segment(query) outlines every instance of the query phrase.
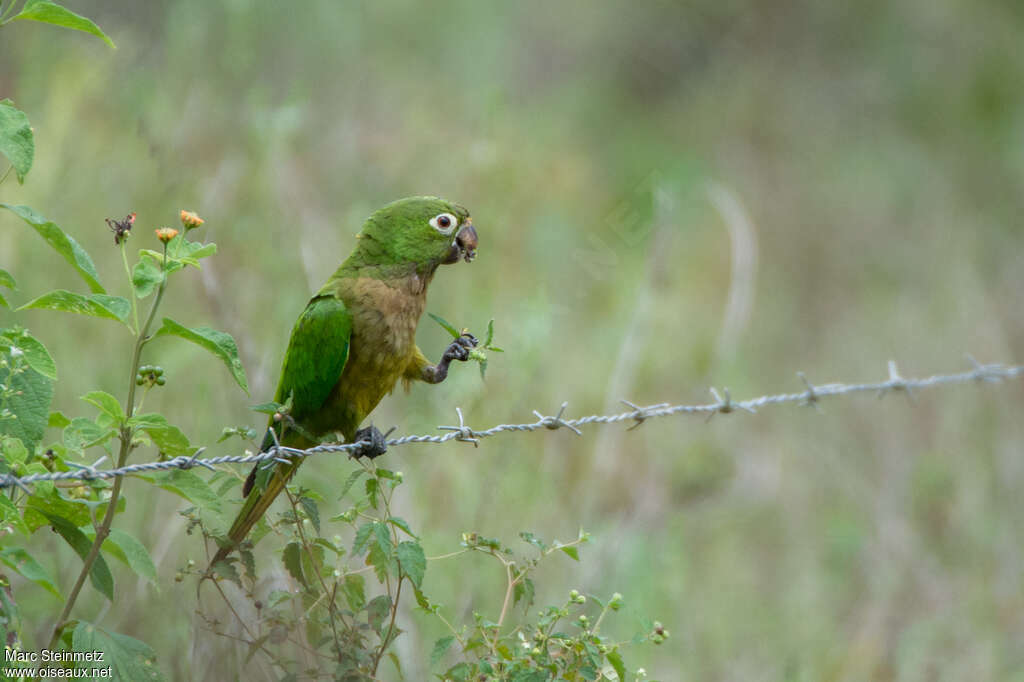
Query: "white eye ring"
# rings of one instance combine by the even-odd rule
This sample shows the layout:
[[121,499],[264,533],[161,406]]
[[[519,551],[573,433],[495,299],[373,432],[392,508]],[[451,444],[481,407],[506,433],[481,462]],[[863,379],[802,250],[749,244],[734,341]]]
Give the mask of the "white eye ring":
[[458,225],[458,219],[453,215],[449,213],[441,213],[430,220],[429,223],[435,230],[446,236],[452,234],[455,229]]

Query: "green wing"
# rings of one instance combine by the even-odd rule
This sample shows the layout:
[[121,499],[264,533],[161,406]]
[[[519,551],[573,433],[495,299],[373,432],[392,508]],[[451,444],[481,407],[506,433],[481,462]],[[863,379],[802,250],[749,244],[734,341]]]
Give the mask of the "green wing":
[[[292,403],[291,416],[300,426],[322,408],[340,377],[347,361],[352,327],[352,317],[340,299],[330,295],[322,295],[312,299],[293,328],[276,396],[276,402],[282,403],[291,395]],[[255,467],[243,487],[243,493],[247,498],[228,533],[229,543],[219,549],[211,564],[223,559],[249,532],[252,527],[262,516],[302,461],[298,460],[266,468]],[[304,446],[307,439],[286,433],[283,438],[285,445]],[[261,449],[266,450],[275,443],[269,429]],[[276,426],[271,418],[270,426]]]
[[[275,397],[275,402],[284,403],[291,397],[291,417],[301,429],[306,421],[322,408],[341,375],[347,360],[352,327],[352,317],[341,300],[331,295],[321,295],[311,300],[293,328]],[[274,438],[270,431],[270,427],[281,429],[271,418],[261,450],[265,450],[274,445]],[[286,438],[286,444],[309,446],[306,439]],[[267,476],[256,475],[254,482],[264,487]]]
[[300,424],[321,409],[341,375],[347,360],[352,326],[352,317],[341,300],[331,295],[314,297],[294,325],[275,398],[276,402],[283,403],[291,396],[291,417]]

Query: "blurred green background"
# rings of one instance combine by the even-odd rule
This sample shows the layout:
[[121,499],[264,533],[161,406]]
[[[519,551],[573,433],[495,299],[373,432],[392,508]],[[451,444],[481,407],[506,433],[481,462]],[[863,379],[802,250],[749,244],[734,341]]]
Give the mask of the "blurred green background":
[[[68,5],[96,21],[119,44],[116,52],[90,36],[23,21],[0,29],[0,92],[30,115],[38,154],[25,186],[4,182],[0,201],[29,204],[73,234],[91,252],[109,289],[123,272],[103,218],[139,213],[131,248],[155,246],[151,228],[174,223],[179,208],[198,210],[221,253],[170,290],[164,312],[186,324],[222,328],[236,337],[253,391],[247,399],[215,360],[186,344],[155,342],[143,360],[165,366],[169,385],[147,399],[200,444],[213,444],[225,425],[260,425],[248,405],[270,399],[291,325],[305,301],[350,251],[363,217],[386,201],[412,194],[439,194],[470,207],[482,241],[478,261],[443,270],[433,284],[427,309],[479,332],[493,316],[504,355],[492,357],[486,383],[472,367],[459,367],[444,385],[396,392],[374,413],[375,424],[417,434],[454,421],[458,405],[475,428],[551,413],[566,400],[570,416],[621,409],[620,402],[707,402],[709,385],[728,386],[735,398],[802,389],[798,369],[815,382],[884,380],[889,358],[909,377],[964,368],[966,351],[983,361],[1024,361],[1024,6],[1015,1],[590,3],[168,1],[143,3],[77,0]],[[789,405],[750,415],[655,420],[628,434],[621,426],[503,436],[480,444],[396,447],[386,465],[406,473],[396,512],[420,528],[429,556],[455,550],[463,530],[513,540],[520,529],[568,541],[581,526],[595,535],[580,564],[557,557],[538,576],[538,604],[563,599],[568,590],[624,594],[629,605],[610,630],[628,639],[649,614],[673,633],[667,644],[630,651],[625,658],[661,680],[1024,680],[1024,385],[1001,386],[960,386],[907,398],[858,396],[827,402],[823,414]],[[115,609],[88,588],[76,613],[151,644],[174,679],[268,679],[259,661],[240,671],[246,648],[203,630],[192,581],[171,581],[186,559],[205,557],[199,538],[184,534],[183,500],[128,481],[128,509],[115,523],[141,535],[164,578],[158,591],[115,565],[121,598]],[[76,397],[96,387],[123,397],[129,342],[116,324],[40,311],[0,311],[0,324],[23,323],[49,346],[61,372],[53,407],[73,416],[92,414]],[[430,565],[424,587],[456,622],[500,611],[504,576],[482,558]],[[0,264],[19,280],[18,304],[56,287],[83,289],[73,272],[13,215],[0,214]],[[439,622],[407,609],[397,647],[409,680],[421,680]],[[15,581],[29,647],[42,647],[60,605],[39,588]],[[333,501],[352,464],[321,456],[303,468],[298,480]],[[80,567],[70,550],[40,532],[32,547],[67,587]],[[427,319],[418,340],[431,356],[441,353],[447,334]],[[282,568],[267,563],[265,588],[285,584]]]

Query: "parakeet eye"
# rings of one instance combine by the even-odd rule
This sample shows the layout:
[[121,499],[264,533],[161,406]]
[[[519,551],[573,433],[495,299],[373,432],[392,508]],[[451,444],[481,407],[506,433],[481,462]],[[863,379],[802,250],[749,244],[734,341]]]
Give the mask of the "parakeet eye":
[[453,215],[449,213],[443,213],[436,216],[429,221],[430,225],[439,232],[445,235],[451,234],[455,228],[458,222],[457,218]]

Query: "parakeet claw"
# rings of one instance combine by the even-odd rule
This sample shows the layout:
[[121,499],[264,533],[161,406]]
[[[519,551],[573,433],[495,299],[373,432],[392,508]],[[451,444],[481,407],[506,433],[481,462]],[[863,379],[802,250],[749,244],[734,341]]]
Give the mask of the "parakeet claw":
[[355,432],[355,442],[362,442],[361,447],[352,451],[351,456],[355,458],[366,457],[373,459],[386,453],[387,449],[385,436],[376,426],[371,425]]
[[470,350],[478,345],[478,341],[475,336],[467,332],[463,332],[458,338],[449,345],[444,354],[444,359],[453,360],[466,361],[469,357]]

